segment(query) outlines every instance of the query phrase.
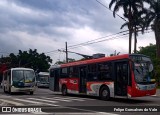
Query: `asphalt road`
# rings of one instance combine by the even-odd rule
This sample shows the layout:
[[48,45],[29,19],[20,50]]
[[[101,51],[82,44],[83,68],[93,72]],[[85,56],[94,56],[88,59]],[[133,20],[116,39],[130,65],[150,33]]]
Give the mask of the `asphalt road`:
[[[2,89],[0,89],[0,106],[5,107],[11,107],[12,111],[14,111],[15,112],[11,114],[22,114],[21,111],[26,114],[62,114],[62,115],[66,114],[68,115],[76,113],[77,114],[84,114],[84,115],[88,114],[92,115],[93,114],[97,115],[102,114],[108,115],[115,114],[133,115],[137,114],[141,115],[152,114],[158,115],[159,113],[155,111],[160,111],[160,90],[158,90],[156,96],[141,97],[132,99],[128,99],[114,98],[108,101],[99,100],[99,98],[95,97],[86,96],[80,95],[82,96],[76,95],[63,96],[59,93],[55,93],[51,91],[48,89],[38,88],[34,94],[35,95],[30,95],[26,93],[16,93],[12,95],[7,94],[3,93]],[[25,112],[27,107],[27,109],[29,108],[30,113]],[[30,108],[34,108],[38,110],[30,110]],[[8,114],[8,111],[4,113]],[[133,111],[136,110],[136,112]],[[17,109],[20,108],[19,110]],[[143,112],[146,111],[148,112]]]

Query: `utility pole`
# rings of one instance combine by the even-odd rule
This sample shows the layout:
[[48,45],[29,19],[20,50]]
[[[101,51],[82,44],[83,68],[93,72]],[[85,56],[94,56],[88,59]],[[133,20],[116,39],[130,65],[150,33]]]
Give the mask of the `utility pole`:
[[66,48],[66,63],[68,63],[68,51],[67,46],[67,42],[65,42]]

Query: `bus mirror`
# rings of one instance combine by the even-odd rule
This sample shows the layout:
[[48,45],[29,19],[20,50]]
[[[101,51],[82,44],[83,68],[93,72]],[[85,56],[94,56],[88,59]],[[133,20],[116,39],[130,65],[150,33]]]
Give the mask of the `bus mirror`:
[[153,64],[150,64],[149,67],[149,72],[153,71]]

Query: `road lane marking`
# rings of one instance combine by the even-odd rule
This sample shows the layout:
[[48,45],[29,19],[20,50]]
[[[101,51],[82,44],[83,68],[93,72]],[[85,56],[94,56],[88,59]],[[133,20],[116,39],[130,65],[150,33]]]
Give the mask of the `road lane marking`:
[[41,112],[32,112],[32,114],[37,114],[41,115],[45,114],[50,115],[48,114],[55,115],[53,113]]
[[67,102],[71,102],[71,100],[67,100],[61,99],[55,98],[57,99],[51,98],[41,97],[41,98],[53,100],[63,101]]
[[120,115],[118,114],[110,113],[104,112],[97,112],[98,114],[109,115]]
[[67,98],[65,97],[66,98],[61,97],[53,97],[53,99],[56,98],[56,99],[59,98],[58,99],[71,100],[84,101],[86,100],[75,98],[74,98],[70,97],[72,98],[68,97]]
[[20,99],[15,98],[12,100],[15,100],[25,102],[36,104],[40,104],[40,102],[30,101],[32,100]]
[[97,113],[93,112],[85,112],[87,113],[83,112],[71,112],[73,113],[69,112],[65,113],[59,112],[55,113],[57,112],[53,113],[56,115],[102,115],[100,114],[105,115],[120,115],[118,114],[109,113],[101,112],[95,112]]
[[23,106],[24,104],[13,101],[6,100],[4,99],[0,99],[0,101],[12,104],[18,106]]
[[57,103],[57,101],[53,101],[44,99],[40,99],[32,98],[27,98],[27,99],[40,101],[49,102],[53,103]]

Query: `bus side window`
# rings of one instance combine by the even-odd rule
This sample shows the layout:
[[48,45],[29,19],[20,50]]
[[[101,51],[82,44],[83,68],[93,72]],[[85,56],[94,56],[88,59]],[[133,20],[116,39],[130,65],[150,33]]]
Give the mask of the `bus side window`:
[[69,70],[69,77],[79,77],[78,74],[78,68],[76,67],[70,67]]
[[97,64],[90,64],[92,65],[88,65],[88,70],[87,81],[94,81],[98,80],[97,73]]
[[10,82],[11,80],[11,70],[9,70],[7,74],[7,76],[9,79]]
[[99,64],[98,65],[98,79],[103,81],[104,80],[112,80],[111,71],[111,64],[109,63],[101,63]]
[[69,77],[68,72],[68,68],[62,68],[60,73],[60,77],[63,78],[68,78]]
[[55,77],[55,74],[54,69],[51,69],[50,73],[50,77]]

